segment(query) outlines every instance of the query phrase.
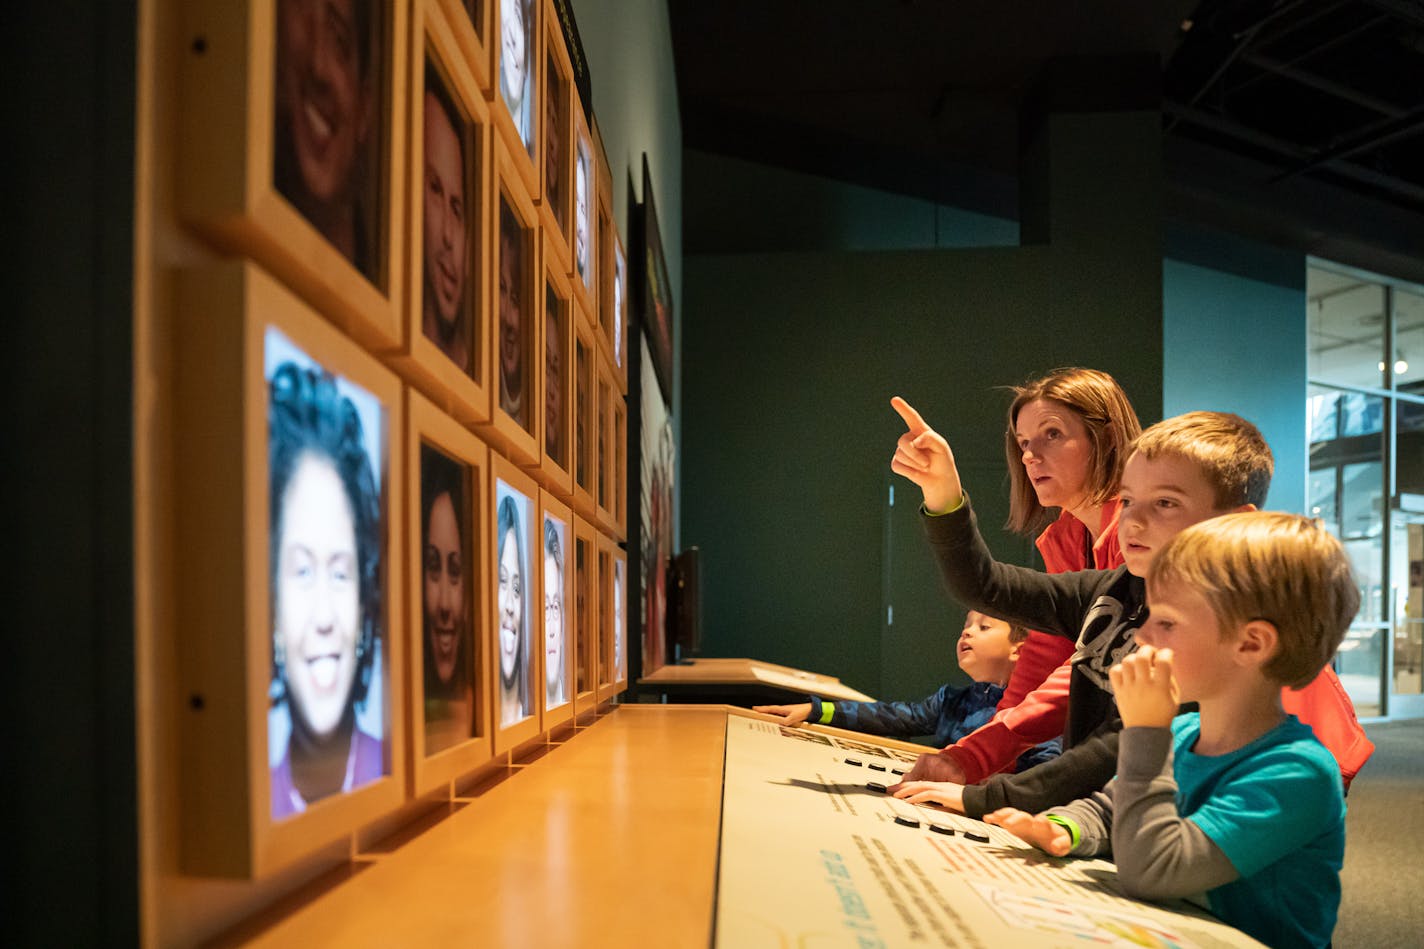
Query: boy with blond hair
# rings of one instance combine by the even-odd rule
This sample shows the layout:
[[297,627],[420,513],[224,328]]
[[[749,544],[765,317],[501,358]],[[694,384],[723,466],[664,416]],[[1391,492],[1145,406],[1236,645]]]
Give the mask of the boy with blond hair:
[[1021,774],[997,776],[978,786],[923,781],[926,756],[892,792],[901,797],[931,790],[936,801],[975,817],[1009,805],[1032,813],[1085,796],[1103,787],[1115,772],[1120,723],[1109,683],[1109,669],[1137,649],[1135,633],[1147,616],[1143,578],[1157,551],[1185,527],[1229,512],[1254,510],[1264,502],[1274,465],[1268,445],[1254,425],[1239,416],[1217,412],[1191,412],[1150,426],[1132,443],[1121,479],[1119,537],[1125,565],[1116,569],[1052,575],[994,561],[980,535],[948,444],[901,398],[891,402],[908,427],[898,443],[891,469],[915,482],[925,495],[921,517],[950,592],[965,606],[1043,631],[1076,639],[1062,756]]
[[[1151,565],[1146,582],[1151,615],[1138,634],[1140,649],[1111,668],[1110,677],[1123,723],[1116,777],[1099,793],[1037,815],[1006,807],[984,817],[1053,855],[1112,856],[1123,891],[1139,899],[1181,898],[1204,893],[1208,907],[1224,921],[1273,947],[1327,946],[1339,908],[1345,807],[1337,763],[1308,727],[1281,708],[1281,689],[1310,683],[1334,654],[1360,602],[1344,547],[1315,521],[1293,514],[1259,512],[1225,515],[1187,528],[1165,545]],[[1177,715],[1179,702],[1197,702],[1200,711]]]

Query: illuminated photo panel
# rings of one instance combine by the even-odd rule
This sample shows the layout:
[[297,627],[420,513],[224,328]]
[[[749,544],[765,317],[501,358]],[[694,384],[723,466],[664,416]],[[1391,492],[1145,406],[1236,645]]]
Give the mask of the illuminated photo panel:
[[272,649],[268,743],[272,819],[277,820],[305,811],[311,803],[358,788],[390,772],[383,698],[389,672],[382,633],[382,545],[386,530],[381,479],[385,425],[383,406],[373,394],[319,365],[273,327],[264,336],[264,376],[268,385],[268,442]]
[[534,104],[535,92],[534,69],[536,41],[533,0],[499,0],[499,44],[497,53],[499,81],[499,92],[526,152],[532,156],[534,152]]
[[423,443],[420,450],[421,609],[421,645],[423,662],[424,750],[428,756],[474,736],[475,643],[472,631],[477,610],[477,588],[471,570],[475,560],[470,506],[473,501],[470,467]]
[[475,306],[479,233],[474,211],[479,207],[473,165],[473,144],[471,128],[433,64],[426,63],[423,100],[420,113],[423,118],[423,168],[421,180],[421,199],[415,206],[421,217],[422,256],[421,331],[463,373],[476,377],[477,356]]
[[571,625],[565,600],[567,585],[566,581],[571,537],[567,522],[546,513],[543,519],[543,568],[544,632],[545,708],[551,709],[564,705],[571,697],[567,674],[568,665],[567,657],[568,635]]
[[276,0],[272,173],[274,188],[373,285],[385,287],[381,234],[388,211],[381,205],[388,173],[381,160],[390,131],[384,91],[389,82],[390,66],[379,53],[387,47],[384,4],[369,0]]
[[534,659],[531,646],[533,576],[530,543],[539,543],[535,532],[532,500],[502,479],[497,479],[495,498],[496,638],[496,661],[498,668],[498,687],[495,704],[497,722],[503,728],[534,715]]

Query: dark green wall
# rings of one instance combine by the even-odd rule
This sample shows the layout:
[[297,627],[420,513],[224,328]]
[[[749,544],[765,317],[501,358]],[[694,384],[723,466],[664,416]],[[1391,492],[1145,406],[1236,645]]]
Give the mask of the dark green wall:
[[[690,254],[685,261],[683,366],[682,543],[702,547],[704,567],[704,655],[753,656],[838,676],[859,689],[887,697],[916,697],[956,674],[949,645],[963,613],[943,595],[913,517],[918,491],[898,478],[895,514],[887,507],[888,462],[902,426],[887,404],[893,393],[907,396],[952,442],[985,525],[996,529],[1006,514],[1002,437],[1007,394],[997,388],[1063,365],[1087,364],[1112,372],[1130,393],[1144,421],[1160,418],[1162,358],[1160,131],[1155,113],[1051,116],[1028,160],[1037,207],[1024,209],[1025,232],[1049,242],[1013,248],[794,253]],[[745,214],[738,193],[721,190],[722,179],[701,180],[687,164],[686,244],[696,246],[705,213]],[[999,554],[1028,562],[1027,544],[992,529],[989,540]],[[763,204],[767,232],[793,233],[774,204]],[[895,624],[886,627],[886,606],[895,606]]]

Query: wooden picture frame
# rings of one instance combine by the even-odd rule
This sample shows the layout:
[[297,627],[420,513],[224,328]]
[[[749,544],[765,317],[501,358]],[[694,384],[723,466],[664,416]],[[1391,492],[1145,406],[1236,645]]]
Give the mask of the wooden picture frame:
[[626,396],[629,391],[629,342],[628,267],[622,238],[610,214],[609,237],[602,242],[605,250],[604,282],[600,311],[607,316],[602,326],[604,330],[603,337],[619,389]]
[[601,532],[597,534],[597,582],[599,590],[598,623],[599,656],[597,698],[599,703],[607,702],[626,687],[627,667],[626,654],[627,584],[625,555],[612,538]]
[[575,109],[574,114],[573,151],[573,197],[570,282],[576,296],[585,308],[594,326],[598,325],[598,287],[597,280],[598,256],[597,244],[598,182],[597,154],[592,134],[581,109]]
[[[413,11],[421,55],[412,57],[409,85],[413,92],[408,188],[411,223],[408,245],[408,301],[403,328],[403,349],[394,364],[437,404],[467,425],[489,423],[491,412],[491,344],[491,223],[491,134],[488,108],[440,2],[416,0]],[[458,160],[464,174],[455,182],[453,170]],[[463,157],[454,152],[456,143],[463,147]],[[447,290],[458,279],[459,290]]]
[[579,514],[592,521],[596,519],[597,505],[595,494],[598,469],[603,460],[597,450],[597,434],[599,423],[597,408],[597,385],[599,361],[594,327],[581,303],[575,296],[573,309],[575,314],[574,355],[574,466],[572,482],[572,505]]
[[489,39],[492,35],[493,21],[493,11],[497,0],[438,0],[451,27],[470,72],[485,98],[490,97],[492,68],[493,45]]
[[539,353],[543,354],[536,362],[539,371],[537,391],[541,394],[540,445],[539,477],[542,483],[562,499],[571,499],[573,490],[575,406],[574,394],[575,322],[574,305],[566,273],[551,252],[549,234],[544,231],[544,243],[542,291],[539,295]]
[[[575,633],[570,606],[575,603],[575,527],[572,509],[546,490],[540,490],[541,555],[539,572],[543,622],[540,640],[540,694],[543,705],[543,727],[546,731],[571,719],[574,714],[576,683],[576,654]],[[550,524],[554,527],[557,543],[550,542]],[[550,564],[554,565],[559,575],[551,577]],[[557,636],[552,630],[557,611]]]
[[626,554],[616,541],[610,540],[614,570],[612,631],[614,638],[613,650],[614,656],[614,694],[623,693],[628,687],[629,654],[628,623],[629,607],[632,602],[628,574]]
[[491,414],[485,429],[487,439],[520,466],[537,467],[540,461],[541,395],[538,388],[538,293],[542,292],[538,215],[521,179],[515,173],[507,145],[497,139],[494,143],[494,195],[491,200],[490,283],[491,330],[490,357]]
[[608,462],[611,467],[612,492],[611,499],[611,528],[616,538],[621,542],[626,541],[628,534],[628,455],[629,437],[628,404],[624,395],[615,386],[611,394],[611,406],[609,452]]
[[615,300],[616,293],[615,282],[619,276],[619,267],[623,260],[622,244],[613,210],[613,191],[611,174],[599,126],[595,121],[593,132],[598,181],[596,227],[599,262],[597,273],[597,318],[600,345],[614,371],[614,376],[620,391],[626,394],[628,386],[624,346],[625,328],[622,322],[623,299]]
[[577,101],[572,67],[561,24],[553,0],[541,0],[543,7],[544,48],[540,67],[544,74],[541,147],[540,153],[538,201],[542,226],[547,238],[545,253],[558,261],[565,275],[571,273],[573,161],[574,113]]
[[[535,157],[540,155],[540,131],[542,108],[543,0],[487,0],[494,5],[490,95],[492,113],[497,136],[508,149],[512,166],[521,179],[528,194],[537,199],[540,185],[540,175]],[[522,60],[507,57],[507,52],[519,47],[515,37],[521,34],[523,53]],[[519,81],[522,75],[522,87],[516,106],[510,83]],[[518,68],[510,69],[511,63],[519,63]],[[522,19],[510,14],[522,12]]]
[[596,358],[595,389],[595,449],[598,459],[594,482],[595,519],[601,530],[612,534],[617,526],[616,501],[617,490],[615,457],[619,454],[618,434],[615,430],[615,415],[614,402],[623,400],[605,353],[599,353]]
[[[489,532],[486,528],[489,454],[485,444],[421,394],[407,389],[406,460],[406,555],[407,655],[410,737],[408,741],[412,795],[421,796],[478,768],[492,757],[491,706],[488,697],[489,640]],[[450,466],[464,468],[449,505],[459,541],[458,566],[450,564],[449,525],[437,524],[439,495],[454,480],[428,468],[432,458],[426,452],[437,452]],[[453,593],[459,601],[454,645],[439,641],[438,616],[449,607],[441,600],[450,594],[453,581],[463,588]],[[442,671],[441,655],[450,655],[451,669]],[[435,554],[434,579],[425,547]]]
[[[175,549],[182,550],[175,587],[178,628],[190,630],[179,645],[182,869],[191,875],[260,878],[298,861],[396,809],[406,797],[405,647],[402,600],[403,555],[396,526],[403,487],[404,408],[399,379],[274,278],[250,262],[233,261],[175,275],[175,430],[188,433],[175,444]],[[322,757],[307,759],[299,776],[291,766],[289,737],[299,721]],[[314,787],[304,778],[329,776],[337,787]],[[312,583],[328,594],[314,598]]]
[[325,37],[325,19],[313,27],[296,0],[192,0],[181,5],[184,52],[177,81],[181,89],[178,120],[177,201],[179,218],[225,254],[249,256],[290,286],[313,307],[373,351],[399,350],[402,342],[401,308],[405,303],[405,210],[408,4],[389,2],[372,4],[377,14],[366,24],[345,24],[358,37],[357,52],[341,75],[341,94],[303,105],[302,64]]
[[[494,754],[503,754],[537,736],[542,730],[543,701],[539,701],[539,654],[534,645],[538,611],[532,607],[539,602],[538,573],[534,555],[539,521],[539,487],[532,477],[498,454],[490,453],[489,525],[490,594],[486,610],[490,616],[488,688]],[[505,641],[510,635],[509,614],[513,614],[513,644]],[[514,510],[502,509],[507,498]],[[517,525],[511,532],[505,521]]]
[[575,688],[574,692],[575,714],[580,717],[598,706],[598,676],[600,643],[598,638],[599,592],[597,581],[598,532],[588,521],[574,513],[575,571],[574,601],[575,605]]

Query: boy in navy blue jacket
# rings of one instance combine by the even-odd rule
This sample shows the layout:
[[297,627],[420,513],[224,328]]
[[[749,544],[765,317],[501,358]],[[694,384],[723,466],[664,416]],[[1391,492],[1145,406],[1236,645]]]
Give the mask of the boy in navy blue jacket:
[[[874,735],[910,738],[933,735],[936,748],[945,746],[977,729],[991,718],[1015,664],[1020,646],[1028,637],[1027,629],[969,610],[957,643],[956,656],[960,669],[974,681],[964,686],[945,684],[937,692],[920,702],[826,702],[812,695],[808,702],[790,705],[755,706],[754,711],[780,716],[788,726],[808,720]],[[1018,759],[1019,771],[1057,756],[1062,746],[1056,739],[1031,748]]]

